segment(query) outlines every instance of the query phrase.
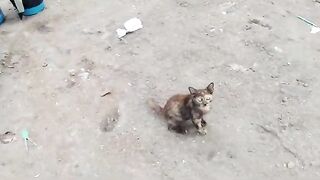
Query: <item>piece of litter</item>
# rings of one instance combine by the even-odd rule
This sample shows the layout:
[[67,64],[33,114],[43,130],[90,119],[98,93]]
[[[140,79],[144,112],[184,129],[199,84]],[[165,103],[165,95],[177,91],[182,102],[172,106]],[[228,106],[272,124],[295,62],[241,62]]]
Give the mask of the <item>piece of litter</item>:
[[297,16],[297,18],[312,26],[318,27],[317,26],[317,25],[310,21],[305,18],[304,18],[301,16]]
[[15,133],[8,131],[4,133],[5,134],[0,135],[0,142],[4,144],[7,144],[13,142],[15,139]]
[[128,20],[124,23],[124,29],[120,28],[116,30],[118,37],[121,38],[125,36],[127,34],[138,30],[143,28],[143,26],[141,20],[135,17],[136,18],[132,18]]
[[320,28],[314,23],[308,20],[307,19],[300,16],[297,16],[297,18],[303,21],[309,25],[311,26],[311,32],[309,33],[315,34],[319,32],[320,32]]
[[118,37],[119,38],[120,38],[124,37],[127,33],[128,32],[124,29],[120,29],[120,28],[116,30]]
[[133,32],[139,29],[143,28],[143,26],[141,20],[137,18],[133,18],[129,20],[124,23],[124,26],[128,33],[129,32]]
[[21,137],[23,138],[26,150],[27,150],[27,153],[29,151],[28,142],[32,143],[34,146],[37,146],[37,144],[29,138],[29,134],[28,130],[24,129],[21,133]]
[[34,178],[38,178],[40,176],[40,172],[38,175],[37,173],[34,177]]
[[21,135],[23,139],[28,139],[29,137],[29,133],[26,129],[22,131]]
[[311,28],[311,32],[309,33],[315,34],[319,32],[320,32],[320,28],[318,27],[316,27],[312,26]]
[[107,95],[110,95],[112,93],[110,92],[106,92],[102,94],[101,97],[103,97]]

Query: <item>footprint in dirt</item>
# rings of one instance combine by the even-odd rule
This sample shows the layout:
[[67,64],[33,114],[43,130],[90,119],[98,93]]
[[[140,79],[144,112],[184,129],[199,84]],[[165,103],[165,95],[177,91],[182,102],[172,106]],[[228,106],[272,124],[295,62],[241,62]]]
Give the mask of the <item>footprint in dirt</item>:
[[113,130],[116,126],[119,120],[119,113],[117,112],[113,112],[115,113],[107,114],[106,116],[101,122],[101,123],[100,127],[101,131],[105,132],[109,132]]
[[35,26],[36,30],[41,33],[44,34],[45,34],[49,33],[53,31],[53,28],[48,25],[48,22],[38,22],[40,23],[36,23]]

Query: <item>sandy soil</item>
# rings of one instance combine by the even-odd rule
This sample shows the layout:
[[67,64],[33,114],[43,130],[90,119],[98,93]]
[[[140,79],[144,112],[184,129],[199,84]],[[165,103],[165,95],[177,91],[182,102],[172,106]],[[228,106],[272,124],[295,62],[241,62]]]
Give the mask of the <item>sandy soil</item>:
[[[0,180],[36,179],[51,180],[126,179],[141,180],[145,179],[166,180],[232,180],[237,179],[258,180],[316,180],[320,178],[320,97],[320,61],[320,33],[311,35],[309,26],[295,16],[300,15],[320,25],[320,4],[311,0],[262,0],[212,1],[192,0],[124,0],[110,1],[61,0],[46,2],[48,8],[40,14],[20,21],[7,1],[1,1],[0,5],[7,17],[7,21],[0,28],[0,106],[0,133],[11,131],[17,133],[16,141],[8,144],[0,144]],[[213,80],[217,84],[212,112],[206,116],[208,123],[208,135],[203,137],[196,134],[180,135],[167,131],[166,123],[151,113],[146,103],[147,98],[156,98],[162,105],[167,98],[176,93],[187,93],[187,86],[203,87]],[[140,17],[145,28],[128,35],[121,42],[114,31],[131,17]],[[38,144],[27,152],[20,134],[23,129],[29,129],[30,138]],[[100,96],[110,90],[112,95]]]

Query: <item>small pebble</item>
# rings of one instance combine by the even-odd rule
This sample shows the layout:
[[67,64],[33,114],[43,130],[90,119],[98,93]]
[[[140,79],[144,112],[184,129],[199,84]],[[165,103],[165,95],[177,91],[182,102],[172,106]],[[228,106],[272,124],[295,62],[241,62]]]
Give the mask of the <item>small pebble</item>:
[[73,69],[71,69],[67,72],[69,72],[70,76],[75,76],[76,75],[76,71]]
[[281,103],[285,103],[288,102],[288,97],[284,97],[281,101],[283,102]]
[[294,168],[295,167],[295,163],[291,162],[287,162],[289,163],[286,163],[286,167],[290,169]]
[[0,142],[4,144],[7,144],[13,142],[15,140],[15,136],[16,134],[12,132],[8,131],[9,132],[5,132],[5,133],[0,135]]

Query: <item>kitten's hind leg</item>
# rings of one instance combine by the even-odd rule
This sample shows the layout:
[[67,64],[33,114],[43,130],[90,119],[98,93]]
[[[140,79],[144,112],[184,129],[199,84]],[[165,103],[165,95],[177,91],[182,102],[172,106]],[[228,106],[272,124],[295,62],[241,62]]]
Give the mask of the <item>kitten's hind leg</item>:
[[184,128],[179,124],[175,121],[173,120],[169,120],[168,123],[168,130],[172,131],[176,131],[174,132],[181,134],[186,134],[186,132]]

